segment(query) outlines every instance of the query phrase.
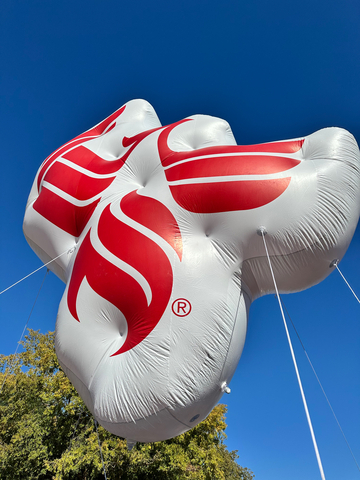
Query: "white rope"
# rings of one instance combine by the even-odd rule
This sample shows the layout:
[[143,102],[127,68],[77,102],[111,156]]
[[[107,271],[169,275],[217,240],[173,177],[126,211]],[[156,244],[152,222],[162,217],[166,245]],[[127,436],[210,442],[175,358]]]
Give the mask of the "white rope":
[[[360,472],[360,467],[352,450],[343,430],[327,395],[319,378],[312,363],[303,343],[298,332],[288,311],[285,305],[284,306],[285,310],[289,318],[295,332],[301,345],[312,370],[319,385],[325,398],[332,413],[342,435],[344,439],[356,465]],[[281,297],[282,305],[284,303]]]
[[284,314],[278,290],[270,258],[268,251],[266,242],[265,238],[266,230],[262,226],[258,232],[260,233],[263,239],[265,249],[274,285],[283,321],[286,333],[297,378],[305,411],[310,431],[317,460],[320,473],[322,480],[325,480],[325,475],[323,469],[321,460],[311,420],[301,380],[292,344]]
[[97,426],[97,422],[95,418],[94,417],[94,421],[97,435],[98,442],[100,453],[104,475],[105,480],[107,480],[106,472],[102,452],[100,440]]
[[75,436],[77,429],[78,426],[80,421],[81,416],[83,412],[84,406],[82,406],[82,407],[79,414],[74,430],[74,431],[70,440],[70,445],[71,447],[71,442],[72,442]]
[[334,264],[334,265],[349,288],[358,302],[359,304],[360,302],[360,300],[359,299],[352,288],[351,288],[350,284],[349,284],[344,276],[340,270],[337,263]]
[[[36,297],[24,327],[20,338],[17,344],[16,351],[15,349],[14,357],[16,357],[17,352],[24,335],[31,316],[35,307],[42,288],[46,278],[49,272],[48,268],[43,279]],[[10,372],[10,368],[12,367],[11,363],[7,366],[7,371],[0,389],[0,394],[1,394],[3,387],[8,376]]]
[[38,271],[50,264],[66,253],[71,253],[74,249],[75,247],[65,251],[53,259],[43,265],[29,274],[24,277],[13,284],[2,291],[1,290],[0,295],[7,291],[21,282],[37,272]]
[[360,471],[360,467],[352,450],[343,430],[337,417],[327,396],[323,387],[321,383],[306,351],[307,350],[304,350],[305,354],[310,365],[317,380],[325,398],[333,415],[342,435],[346,443],[348,448],[359,471]]

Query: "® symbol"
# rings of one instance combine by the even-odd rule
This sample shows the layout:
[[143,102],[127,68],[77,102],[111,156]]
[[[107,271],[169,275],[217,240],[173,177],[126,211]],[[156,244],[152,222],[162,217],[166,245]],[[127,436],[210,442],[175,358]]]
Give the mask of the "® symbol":
[[175,315],[180,317],[184,317],[188,315],[191,311],[192,307],[189,301],[183,298],[178,298],[180,299],[175,300],[172,305],[172,310]]

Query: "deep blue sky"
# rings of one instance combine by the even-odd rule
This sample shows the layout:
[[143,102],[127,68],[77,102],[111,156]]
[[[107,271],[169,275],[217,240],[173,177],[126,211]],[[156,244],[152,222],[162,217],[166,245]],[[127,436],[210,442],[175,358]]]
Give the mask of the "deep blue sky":
[[[325,126],[341,126],[351,131],[360,143],[360,61],[360,4],[358,0],[246,1],[183,0],[179,2],[166,1],[102,1],[2,0],[0,9],[1,121],[1,260],[0,291],[41,265],[22,236],[22,220],[28,194],[38,167],[45,157],[63,143],[97,123],[132,98],[145,98],[154,106],[162,123],[171,123],[191,114],[202,113],[225,118],[230,124],[238,143],[247,144],[304,136]],[[257,480],[310,480],[320,478],[278,307],[274,297],[266,297],[253,303],[246,346],[231,387],[232,393],[223,399],[228,405],[228,447],[239,451],[239,463],[253,470]],[[309,291],[284,297],[285,302],[356,457],[360,463],[360,307],[335,271],[325,282]],[[297,339],[292,335],[327,479],[359,479],[360,475],[307,362]],[[0,352],[6,354],[14,352],[44,274],[43,270],[0,297],[1,327]],[[62,283],[51,273],[46,282],[28,326],[43,331],[54,330],[57,308],[63,289]],[[353,243],[340,266],[355,290],[359,293],[360,231],[358,227]]]

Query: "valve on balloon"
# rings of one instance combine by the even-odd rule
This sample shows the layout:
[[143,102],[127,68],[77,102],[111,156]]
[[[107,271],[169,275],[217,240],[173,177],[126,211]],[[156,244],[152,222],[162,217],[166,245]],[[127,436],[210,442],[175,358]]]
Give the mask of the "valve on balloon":
[[229,394],[231,393],[231,389],[228,386],[226,382],[224,382],[221,387],[222,392]]

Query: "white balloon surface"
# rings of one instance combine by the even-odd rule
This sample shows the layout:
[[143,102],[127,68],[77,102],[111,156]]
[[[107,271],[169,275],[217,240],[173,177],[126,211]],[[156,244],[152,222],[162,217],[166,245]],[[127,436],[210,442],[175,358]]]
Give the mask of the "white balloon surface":
[[27,204],[24,222],[24,233],[30,245],[44,263],[55,259],[48,267],[67,284],[56,321],[56,349],[60,364],[99,423],[111,432],[128,439],[146,442],[171,438],[189,429],[204,419],[219,400],[229,384],[239,361],[245,341],[250,303],[257,297],[275,291],[262,238],[257,232],[260,226],[267,229],[266,239],[277,283],[281,292],[299,291],[320,282],[331,272],[330,263],[344,255],[357,225],[360,207],[360,153],[352,134],[338,128],[323,129],[305,138],[248,146],[237,145],[229,125],[220,119],[198,114],[163,128],[152,106],[142,99],[129,102],[101,123],[59,148],[44,161],[37,174]]

